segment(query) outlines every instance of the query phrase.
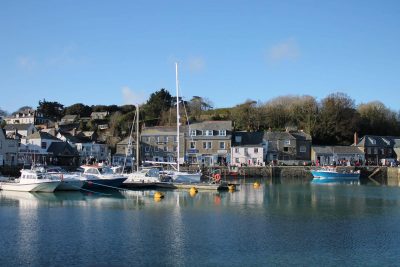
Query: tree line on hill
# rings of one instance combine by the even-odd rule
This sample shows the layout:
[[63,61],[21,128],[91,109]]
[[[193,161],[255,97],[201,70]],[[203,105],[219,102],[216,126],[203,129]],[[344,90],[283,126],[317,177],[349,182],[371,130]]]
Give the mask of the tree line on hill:
[[[257,131],[266,130],[283,130],[287,127],[292,127],[303,130],[311,135],[315,144],[334,145],[348,145],[352,143],[354,132],[358,132],[359,136],[367,134],[374,135],[383,135],[400,136],[400,112],[396,112],[388,108],[382,103],[377,101],[356,105],[354,100],[344,93],[332,93],[318,102],[316,98],[307,95],[301,96],[283,96],[272,99],[266,102],[248,100],[233,107],[214,109],[212,102],[206,98],[194,95],[190,101],[179,101],[181,106],[181,123],[209,120],[233,120],[235,130]],[[78,114],[82,117],[89,117],[92,112],[109,112],[108,122],[110,132],[112,136],[121,138],[128,134],[136,112],[136,107],[132,105],[96,105],[90,106],[80,103],[65,107],[61,103],[44,100],[40,101],[37,110],[47,117],[56,121],[61,119],[64,115],[74,115]],[[140,106],[140,121],[142,125],[150,126],[165,125],[176,125],[176,99],[165,88],[151,94],[146,103]],[[83,127],[95,128],[92,124],[80,126]],[[0,114],[7,115],[0,108]],[[16,112],[30,107],[22,107]]]

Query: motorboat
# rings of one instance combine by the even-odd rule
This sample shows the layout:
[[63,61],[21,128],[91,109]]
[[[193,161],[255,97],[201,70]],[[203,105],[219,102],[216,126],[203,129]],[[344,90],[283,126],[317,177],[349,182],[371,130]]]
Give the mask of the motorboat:
[[22,169],[19,179],[15,179],[14,181],[2,182],[1,181],[0,186],[1,190],[13,191],[32,192],[54,192],[57,187],[62,181],[57,177],[41,171],[34,169]]
[[107,188],[120,187],[125,180],[128,178],[124,176],[125,175],[114,173],[110,167],[106,166],[96,165],[83,165],[80,167],[84,170],[81,176],[84,180],[84,184],[82,188],[86,189],[101,188]]
[[79,172],[67,172],[63,169],[60,167],[50,167],[46,169],[46,172],[53,175],[53,176],[57,176],[59,177],[61,181],[60,185],[56,188],[56,191],[78,191],[82,188],[84,184],[86,179],[82,178]]
[[349,182],[353,183],[355,182],[359,182],[360,175],[360,171],[350,171],[342,170],[340,171],[336,169],[338,168],[332,167],[325,167],[315,170],[311,170],[311,172],[314,178],[313,177],[312,183],[336,183],[345,182],[343,183]]

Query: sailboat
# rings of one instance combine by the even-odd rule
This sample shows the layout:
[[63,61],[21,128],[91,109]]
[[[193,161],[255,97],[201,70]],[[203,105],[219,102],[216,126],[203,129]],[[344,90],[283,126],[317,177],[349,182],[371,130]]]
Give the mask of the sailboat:
[[[127,177],[127,179],[124,183],[124,187],[133,187],[131,188],[140,187],[151,187],[155,185],[155,183],[160,182],[160,174],[159,169],[154,167],[150,168],[139,168],[139,151],[140,153],[139,144],[139,104],[136,107],[136,117],[135,115],[136,129],[136,171],[132,171]],[[131,139],[133,128],[135,123],[132,124],[132,129],[130,137]],[[130,139],[128,146],[130,149],[131,141]]]
[[166,174],[171,177],[173,182],[186,183],[199,183],[201,178],[201,174],[200,172],[194,173],[192,173],[180,171],[180,123],[179,102],[180,104],[179,95],[179,89],[178,68],[178,63],[175,63],[176,71],[176,101],[177,111],[176,115],[177,119],[177,155],[176,170],[174,170],[170,171]]

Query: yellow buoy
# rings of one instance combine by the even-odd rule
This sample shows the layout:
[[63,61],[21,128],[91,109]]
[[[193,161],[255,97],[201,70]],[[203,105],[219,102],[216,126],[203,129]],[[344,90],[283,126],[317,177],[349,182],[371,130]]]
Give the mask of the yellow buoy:
[[154,198],[156,201],[159,201],[164,198],[164,194],[160,192],[157,191],[156,193],[155,191]]
[[196,187],[191,187],[189,191],[190,196],[192,196],[192,197],[196,195],[198,191]]
[[255,182],[253,185],[254,189],[255,187],[256,189],[260,187],[260,183],[259,182]]
[[228,185],[228,189],[231,193],[232,192],[236,190],[236,186],[234,185]]

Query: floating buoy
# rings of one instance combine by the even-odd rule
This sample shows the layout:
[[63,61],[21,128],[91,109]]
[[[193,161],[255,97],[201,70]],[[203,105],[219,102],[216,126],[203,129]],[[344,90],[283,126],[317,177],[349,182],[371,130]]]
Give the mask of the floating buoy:
[[196,195],[198,191],[196,187],[191,187],[189,191],[190,196],[192,196],[192,197]]
[[155,191],[154,198],[156,201],[159,201],[164,198],[164,194],[160,192],[157,191],[156,193]]
[[256,189],[260,187],[260,183],[259,182],[255,182],[253,185],[254,188]]
[[228,189],[231,193],[232,192],[236,190],[236,186],[234,185],[228,185]]

